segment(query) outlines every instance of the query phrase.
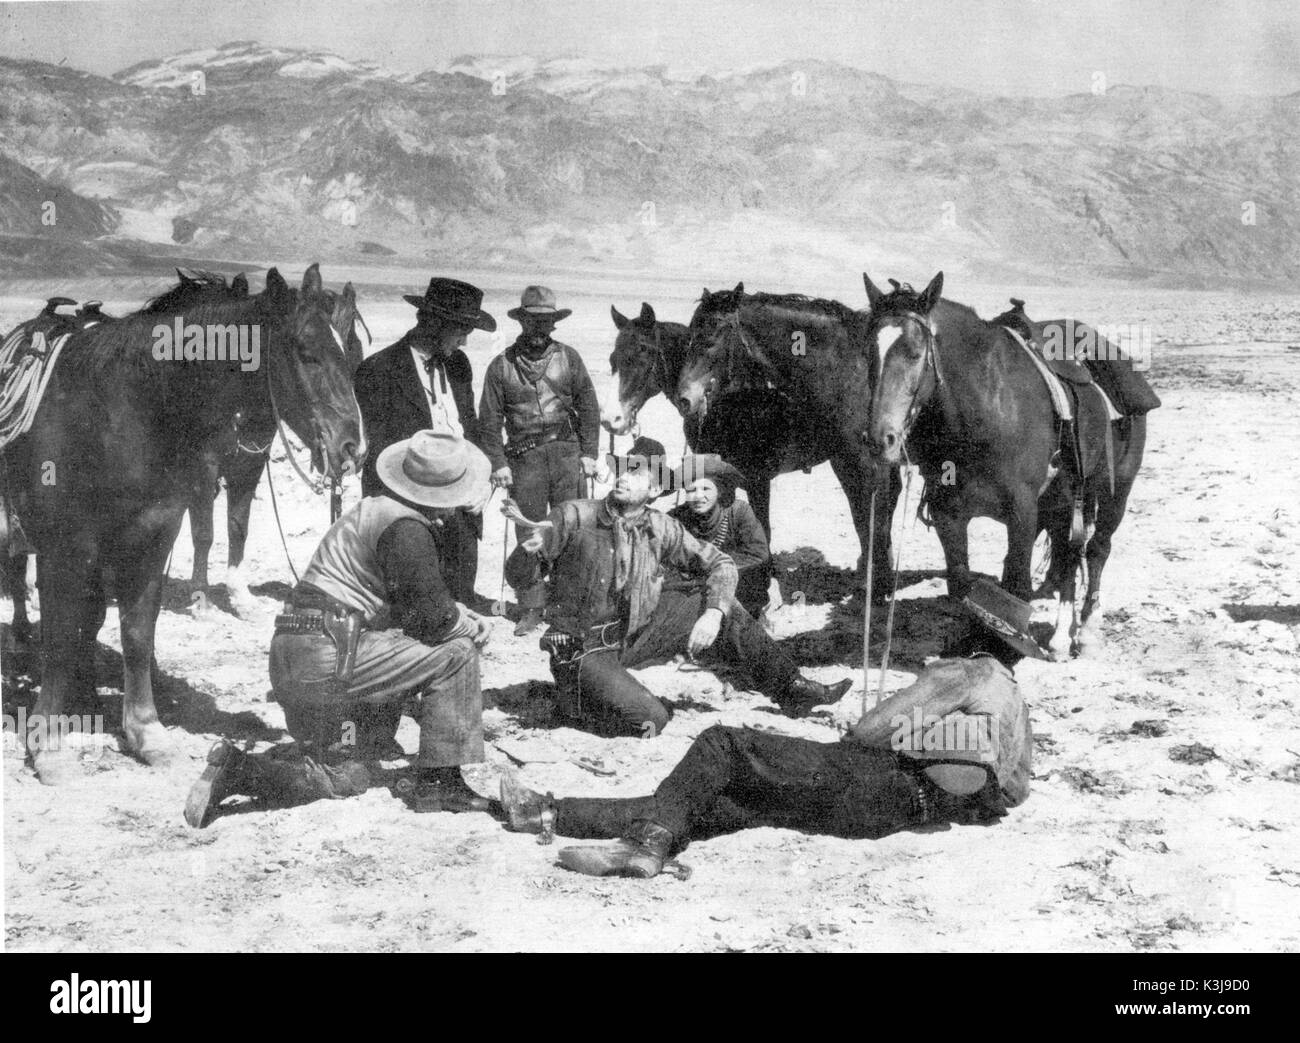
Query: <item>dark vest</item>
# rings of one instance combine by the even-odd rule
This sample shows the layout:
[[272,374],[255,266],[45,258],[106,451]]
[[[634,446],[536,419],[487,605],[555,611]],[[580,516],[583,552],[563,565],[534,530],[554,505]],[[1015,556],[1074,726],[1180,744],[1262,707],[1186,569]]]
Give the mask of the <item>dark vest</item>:
[[526,380],[513,360],[515,348],[509,349],[500,359],[506,430],[509,441],[519,441],[536,437],[558,434],[563,438],[577,439],[571,363],[569,355],[574,349],[557,342],[557,348],[549,359],[543,377],[534,384]]

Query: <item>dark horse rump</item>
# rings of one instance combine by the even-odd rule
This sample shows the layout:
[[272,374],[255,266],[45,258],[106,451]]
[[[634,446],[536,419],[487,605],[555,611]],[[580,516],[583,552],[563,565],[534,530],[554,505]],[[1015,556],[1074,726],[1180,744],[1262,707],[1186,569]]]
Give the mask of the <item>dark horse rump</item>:
[[[40,695],[34,712],[50,720],[93,683],[94,649],[105,610],[103,573],[113,569],[121,619],[124,668],[123,746],[149,763],[165,758],[170,743],[154,706],[150,670],[165,562],[185,510],[202,482],[205,455],[242,415],[273,409],[318,454],[329,475],[353,473],[365,455],[360,415],[336,335],[330,327],[331,305],[314,264],[296,292],[272,269],[263,294],[100,323],[74,334],[56,368],[30,431],[3,452],[19,516],[38,552],[44,660]],[[41,781],[52,782],[71,769],[68,751],[42,746],[33,753]],[[167,329],[183,331],[185,344],[170,345]],[[230,350],[230,330],[241,337],[238,358]]]

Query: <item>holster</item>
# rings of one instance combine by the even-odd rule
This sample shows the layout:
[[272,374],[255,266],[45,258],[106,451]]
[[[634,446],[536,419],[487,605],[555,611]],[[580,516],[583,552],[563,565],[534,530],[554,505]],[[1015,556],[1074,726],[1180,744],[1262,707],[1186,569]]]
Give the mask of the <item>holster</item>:
[[345,686],[350,683],[355,667],[360,634],[362,629],[362,620],[360,614],[355,612],[342,612],[331,607],[324,610],[322,620],[322,630],[333,642],[336,652],[336,659],[334,677],[336,681]]

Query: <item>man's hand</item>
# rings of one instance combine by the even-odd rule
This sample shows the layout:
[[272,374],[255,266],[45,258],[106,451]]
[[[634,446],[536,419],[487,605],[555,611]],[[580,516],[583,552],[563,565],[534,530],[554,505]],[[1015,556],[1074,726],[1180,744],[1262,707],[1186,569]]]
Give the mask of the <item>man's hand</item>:
[[528,554],[536,554],[542,549],[544,542],[544,532],[540,529],[534,529],[528,537],[519,543],[519,547]]
[[490,638],[490,628],[486,620],[477,614],[462,607],[462,613],[474,631],[470,638],[478,650],[482,650]]
[[513,484],[513,475],[510,467],[506,465],[494,471],[491,476],[491,483],[494,488],[510,488]]
[[599,463],[595,459],[583,456],[581,459],[581,465],[584,476],[589,477],[598,477],[601,468]]
[[692,660],[696,659],[701,653],[712,646],[717,639],[723,619],[723,613],[718,609],[707,609],[696,622],[689,636],[687,650],[689,655]]

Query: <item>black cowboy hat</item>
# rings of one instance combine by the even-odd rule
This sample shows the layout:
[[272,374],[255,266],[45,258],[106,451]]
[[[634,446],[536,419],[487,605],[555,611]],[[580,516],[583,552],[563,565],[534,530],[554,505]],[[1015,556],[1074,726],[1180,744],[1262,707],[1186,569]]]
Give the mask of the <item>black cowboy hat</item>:
[[665,447],[659,441],[643,436],[635,439],[627,453],[623,454],[608,453],[605,458],[608,466],[615,476],[624,473],[649,468],[655,481],[659,484],[661,491],[659,495],[665,495],[674,490],[674,479],[676,472],[668,467]]
[[404,300],[413,305],[422,313],[431,313],[463,325],[489,332],[496,331],[496,320],[481,308],[484,291],[463,281],[435,276],[430,282],[423,297],[412,295],[403,295]]
[[1029,658],[1048,659],[1047,655],[1029,633],[1030,605],[1005,591],[998,585],[985,578],[979,578],[974,582],[963,603],[985,630],[994,635],[1021,655]]
[[711,480],[718,486],[720,504],[725,507],[734,502],[736,489],[740,486],[748,486],[748,479],[744,474],[715,453],[686,454],[673,474],[673,490],[683,490],[700,478]]

